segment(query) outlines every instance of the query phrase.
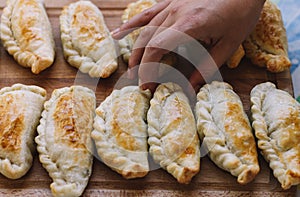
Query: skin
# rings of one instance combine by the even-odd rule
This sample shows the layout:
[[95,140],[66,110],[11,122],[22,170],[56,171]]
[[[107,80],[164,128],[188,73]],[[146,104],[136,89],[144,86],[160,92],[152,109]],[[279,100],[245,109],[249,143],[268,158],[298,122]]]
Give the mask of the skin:
[[142,89],[149,89],[153,92],[156,87],[156,83],[147,83],[155,78],[158,69],[148,63],[155,62],[159,62],[168,51],[166,48],[172,50],[182,43],[189,41],[183,38],[176,31],[182,32],[199,41],[208,51],[217,66],[212,66],[204,62],[197,66],[201,71],[201,75],[197,69],[191,74],[189,81],[196,92],[204,83],[204,79],[214,74],[218,68],[222,66],[254,28],[259,18],[265,0],[165,0],[158,3],[152,7],[135,16],[117,29],[112,32],[112,37],[119,40],[135,29],[144,26],[144,27],[136,41],[128,64],[129,70],[137,65],[146,65],[144,66],[139,66],[138,73],[141,83]]

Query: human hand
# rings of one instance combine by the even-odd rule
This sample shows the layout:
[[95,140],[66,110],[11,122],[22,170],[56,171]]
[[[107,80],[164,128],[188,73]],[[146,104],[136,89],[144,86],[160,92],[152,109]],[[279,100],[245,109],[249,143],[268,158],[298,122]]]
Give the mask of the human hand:
[[[120,39],[133,30],[141,26],[145,26],[136,41],[128,64],[129,69],[141,64],[138,73],[143,89],[149,88],[153,92],[155,88],[155,84],[151,83],[157,74],[157,67],[150,64],[158,62],[162,59],[163,55],[174,49],[179,45],[189,41],[182,38],[182,34],[175,32],[181,32],[188,35],[192,39],[199,40],[207,49],[215,64],[219,67],[227,60],[251,31],[254,27],[260,15],[265,0],[169,0],[165,0],[158,3],[152,7],[135,16],[126,23],[120,26],[120,28],[112,32],[112,36],[116,39]],[[190,76],[189,81],[196,91],[204,81],[204,80],[215,73],[217,67],[210,65],[212,63],[201,63]]]

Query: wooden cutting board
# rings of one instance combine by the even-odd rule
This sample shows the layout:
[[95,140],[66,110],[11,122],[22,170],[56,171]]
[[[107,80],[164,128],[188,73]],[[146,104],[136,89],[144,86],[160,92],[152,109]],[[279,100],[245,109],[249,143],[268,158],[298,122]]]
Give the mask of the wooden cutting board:
[[[96,158],[94,160],[93,172],[88,185],[83,196],[296,196],[296,186],[286,191],[282,190],[277,180],[273,177],[272,172],[261,156],[259,158],[261,170],[255,180],[247,185],[241,186],[236,182],[236,178],[218,168],[206,157],[206,156],[201,159],[201,171],[192,181],[189,185],[184,185],[178,184],[174,178],[165,171],[161,169],[153,170],[144,178],[132,180],[126,180],[113,171]],[[52,67],[37,75],[32,74],[29,69],[21,68],[4,49],[2,45],[0,47],[0,88],[18,83],[39,85],[48,91],[48,99],[54,89],[76,84],[88,86],[95,90],[97,99],[97,106],[110,94],[114,86],[118,80],[126,70],[126,65],[119,58],[119,68],[109,79],[91,79],[86,75],[79,72],[74,68],[69,66],[63,58],[59,27],[59,17],[62,7],[74,1],[75,0],[45,0],[48,15],[52,25],[55,38],[56,48],[56,60]],[[287,91],[292,94],[292,85],[290,73],[288,71],[278,74],[273,74],[268,72],[264,69],[254,66],[245,58],[237,69],[229,69],[224,66],[221,70],[222,76],[225,81],[230,83],[241,98],[248,114],[250,108],[249,97],[250,91],[256,84],[267,81],[271,81],[276,84],[279,88]],[[47,196],[51,195],[49,187],[51,180],[46,172],[42,167],[38,160],[37,154],[35,153],[34,163],[28,174],[17,180],[9,180],[0,174],[0,196]],[[109,29],[112,30],[121,24],[121,15],[124,9],[131,0],[99,0],[94,2],[102,11]],[[5,0],[0,0],[0,14],[5,6]]]

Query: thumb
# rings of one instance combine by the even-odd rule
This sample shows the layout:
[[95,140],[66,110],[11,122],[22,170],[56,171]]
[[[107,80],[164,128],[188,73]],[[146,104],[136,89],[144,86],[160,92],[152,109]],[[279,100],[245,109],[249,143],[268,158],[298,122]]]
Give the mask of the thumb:
[[219,81],[223,81],[223,78],[220,72],[219,73],[219,68],[228,60],[231,55],[239,45],[235,46],[235,44],[233,47],[232,43],[228,43],[223,41],[218,41],[213,47],[208,50],[208,55],[199,64],[191,75],[189,79],[190,82],[192,87],[193,87],[194,91],[198,92],[198,91],[203,84],[208,83],[209,83],[215,80]]

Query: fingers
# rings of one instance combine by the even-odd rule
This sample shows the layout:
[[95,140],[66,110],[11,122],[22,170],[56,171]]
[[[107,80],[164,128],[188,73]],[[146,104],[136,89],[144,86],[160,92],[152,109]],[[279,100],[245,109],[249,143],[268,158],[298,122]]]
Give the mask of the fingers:
[[127,34],[131,32],[137,28],[141,27],[148,24],[155,16],[168,6],[168,4],[172,1],[170,0],[166,0],[156,4],[152,7],[147,9],[131,18],[129,21],[123,24],[118,28],[112,31],[111,34],[114,39],[120,39],[127,35]]
[[236,46],[232,46],[232,43],[228,43],[224,41],[219,41],[218,43],[209,50],[210,57],[208,56],[197,68],[192,74],[189,80],[192,86],[197,93],[201,86],[202,85],[209,82],[213,80],[222,80],[222,78],[221,74],[217,72],[222,65],[223,65],[233,52]]
[[167,11],[163,11],[153,18],[149,24],[143,28],[140,34],[135,42],[128,65],[129,68],[132,68],[140,63],[142,56],[144,52],[144,49],[155,33],[162,25],[163,28],[163,23],[165,22],[168,15],[168,13]]
[[157,77],[160,64],[160,61],[165,54],[174,49],[180,44],[181,44],[187,41],[187,40],[183,35],[182,33],[178,31],[171,27],[172,28],[165,28],[165,30],[160,33],[152,38],[147,45],[143,54],[139,70],[140,84],[143,89],[146,89],[151,88],[149,84],[150,83],[157,82]]

